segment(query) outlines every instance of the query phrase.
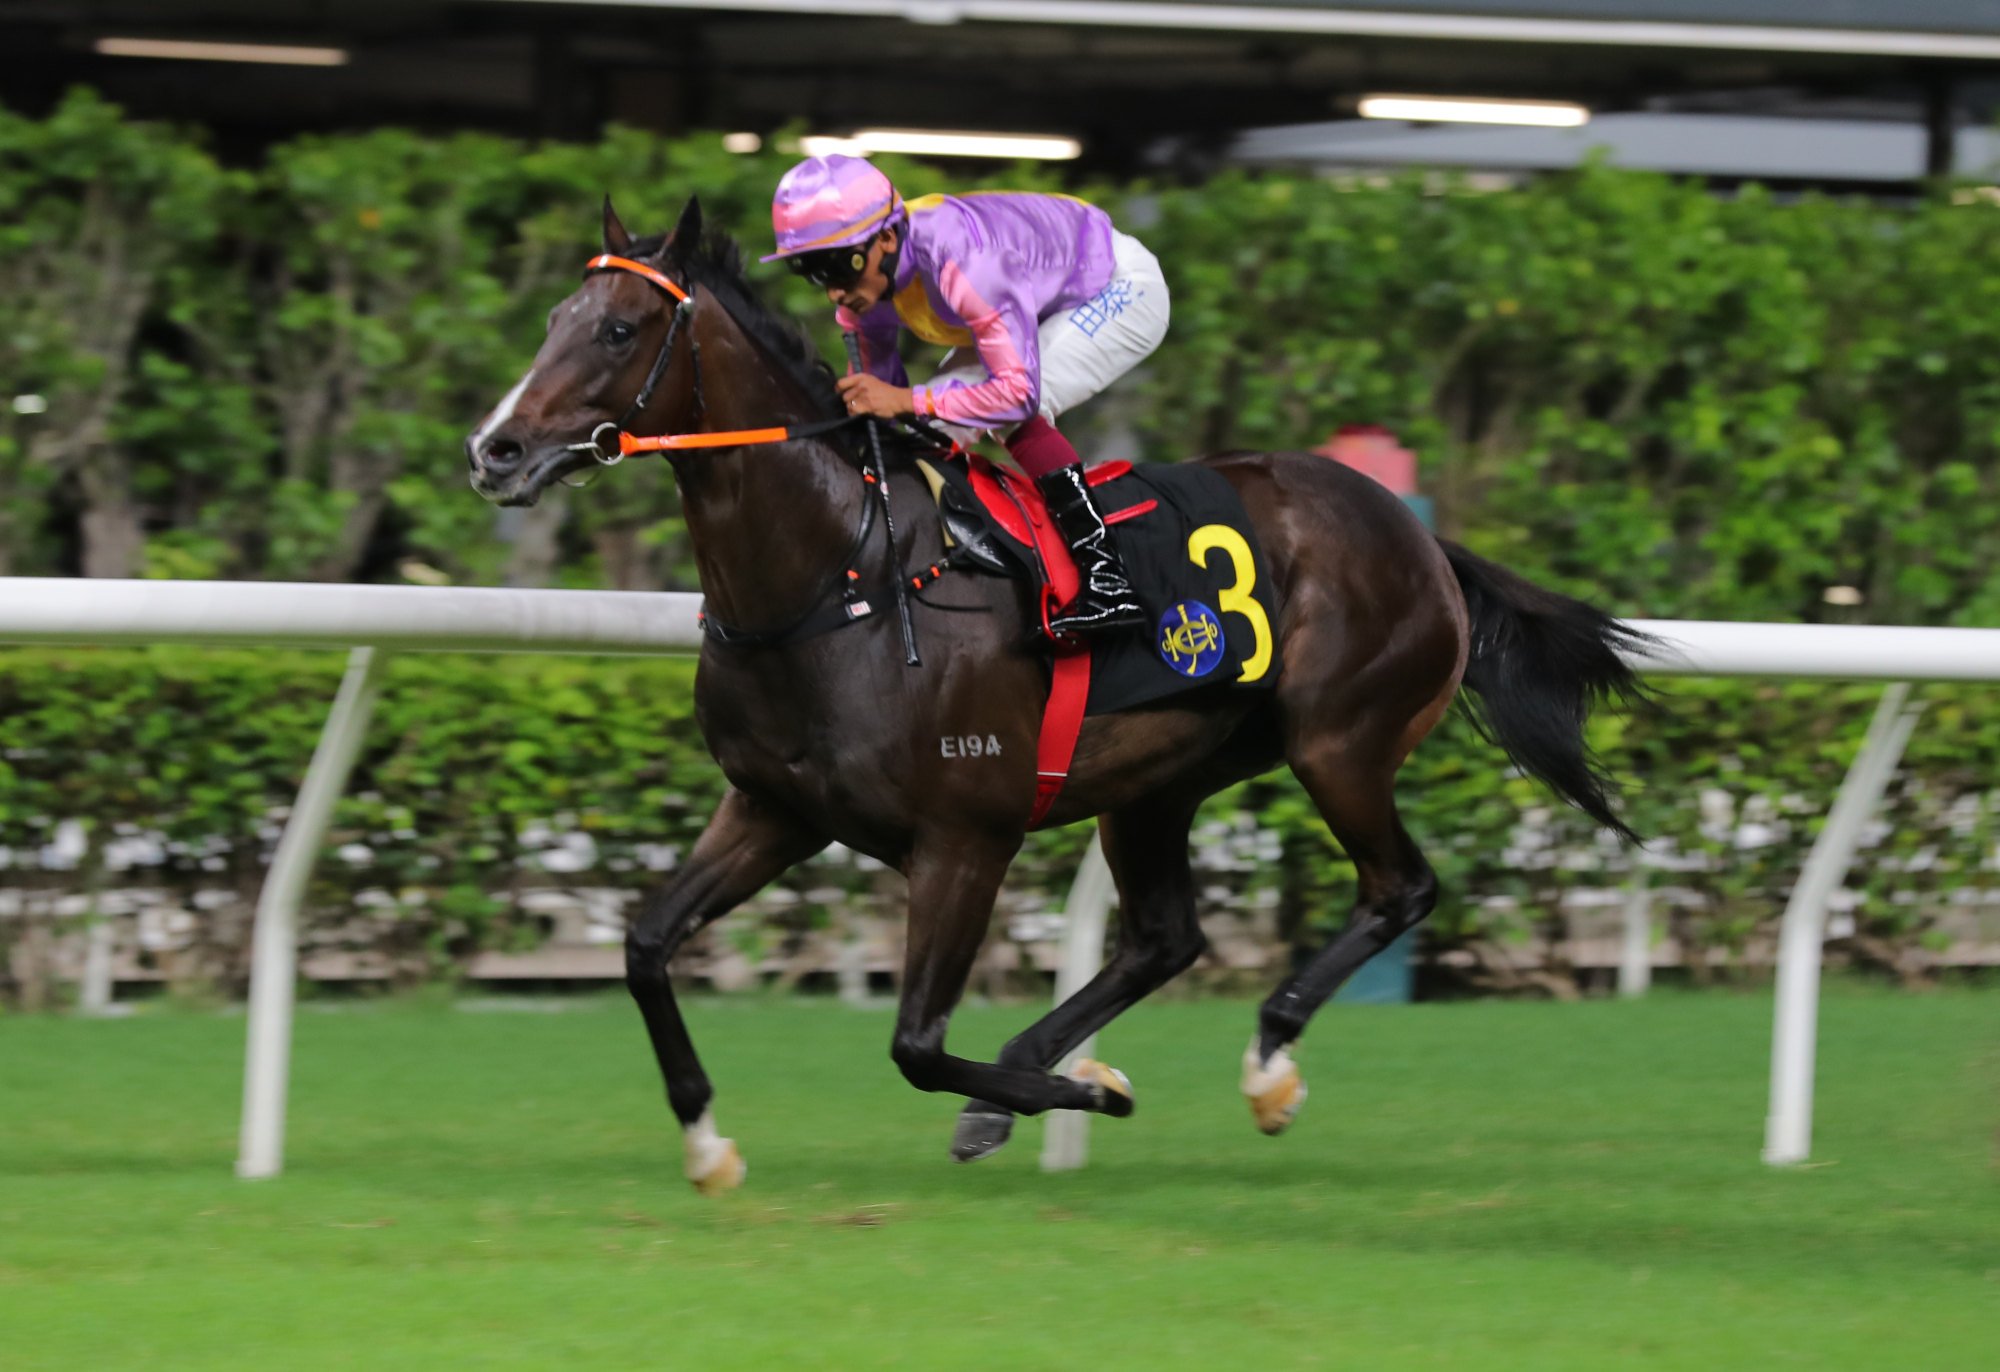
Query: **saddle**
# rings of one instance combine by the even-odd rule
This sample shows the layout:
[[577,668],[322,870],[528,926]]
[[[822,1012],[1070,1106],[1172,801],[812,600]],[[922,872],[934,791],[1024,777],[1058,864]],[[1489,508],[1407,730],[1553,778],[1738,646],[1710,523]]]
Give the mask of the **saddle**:
[[[1038,747],[1038,789],[1029,827],[1038,827],[1063,787],[1083,717],[1133,708],[1191,691],[1268,690],[1277,682],[1278,652],[1268,607],[1270,575],[1240,500],[1226,479],[1200,464],[1136,464],[1120,460],[1089,467],[1086,476],[1134,587],[1147,610],[1150,628],[1115,631],[1080,641],[1050,638],[1051,690]],[[974,453],[917,461],[938,506],[948,564],[1025,582],[1043,626],[1078,590],[1078,571],[1035,483]]]

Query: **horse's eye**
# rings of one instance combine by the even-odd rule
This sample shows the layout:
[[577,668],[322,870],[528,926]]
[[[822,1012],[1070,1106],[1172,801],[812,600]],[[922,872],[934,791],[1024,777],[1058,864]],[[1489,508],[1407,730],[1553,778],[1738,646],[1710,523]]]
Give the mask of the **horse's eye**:
[[635,331],[631,325],[623,322],[613,322],[606,325],[602,334],[604,341],[613,346],[619,346],[629,342],[634,337]]

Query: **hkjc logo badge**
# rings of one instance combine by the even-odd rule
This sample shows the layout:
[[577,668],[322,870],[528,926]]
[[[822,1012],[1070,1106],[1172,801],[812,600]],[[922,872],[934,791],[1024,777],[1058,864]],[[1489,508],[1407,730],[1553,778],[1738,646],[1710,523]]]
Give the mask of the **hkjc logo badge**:
[[1163,660],[1177,672],[1190,677],[1202,677],[1213,671],[1222,661],[1225,654],[1225,641],[1221,623],[1215,612],[1201,602],[1189,600],[1178,603],[1163,615],[1159,624],[1158,649]]

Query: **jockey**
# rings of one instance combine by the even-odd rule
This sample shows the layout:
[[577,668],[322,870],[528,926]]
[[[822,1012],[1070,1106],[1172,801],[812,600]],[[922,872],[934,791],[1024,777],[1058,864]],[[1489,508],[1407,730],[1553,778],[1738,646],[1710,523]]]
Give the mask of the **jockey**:
[[[1019,193],[932,195],[905,204],[882,172],[863,159],[836,154],[802,161],[782,178],[772,203],[778,260],[825,291],[842,329],[859,334],[863,371],[838,380],[849,413],[934,418],[966,435],[983,429],[1001,438],[1018,465],[1036,480],[1079,566],[1080,592],[1050,622],[1055,632],[1073,633],[1141,623],[1145,617],[1085,481],[1081,458],[1053,424],[1059,414],[1093,397],[1155,350],[1168,328],[1169,296],[1157,260],[1139,241],[1116,230],[1106,213],[1071,196]],[[898,348],[900,327],[927,341],[953,348],[929,383],[911,388]]]

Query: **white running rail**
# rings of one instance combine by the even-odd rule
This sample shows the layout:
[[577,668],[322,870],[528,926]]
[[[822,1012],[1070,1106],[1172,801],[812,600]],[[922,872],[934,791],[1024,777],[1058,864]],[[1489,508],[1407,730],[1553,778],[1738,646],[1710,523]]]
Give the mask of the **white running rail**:
[[[281,1170],[298,903],[364,731],[387,656],[402,651],[691,654],[700,648],[694,595],[506,589],[12,578],[0,580],[0,643],[275,645],[350,649],[350,665],[264,885],[257,912],[239,1176],[268,1178]],[[1800,1162],[1809,1155],[1818,978],[1827,899],[1844,878],[1864,824],[1893,772],[1918,715],[1904,684],[1888,692],[1784,914],[1774,1029],[1772,1086],[1764,1158],[1771,1163]],[[1633,660],[1648,675],[1915,681],[2000,682],[2000,630],[1797,625],[1638,620],[1632,625],[1665,641],[1667,650]],[[1111,891],[1095,844],[1070,898],[1062,994],[1085,979],[1101,954]],[[1048,1142],[1045,1166],[1080,1166],[1084,1141],[1081,1118]]]

